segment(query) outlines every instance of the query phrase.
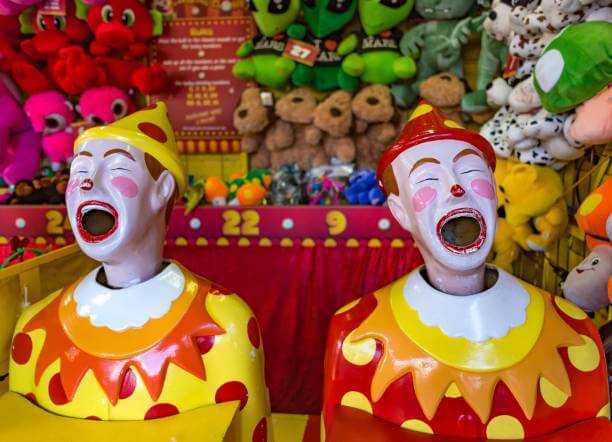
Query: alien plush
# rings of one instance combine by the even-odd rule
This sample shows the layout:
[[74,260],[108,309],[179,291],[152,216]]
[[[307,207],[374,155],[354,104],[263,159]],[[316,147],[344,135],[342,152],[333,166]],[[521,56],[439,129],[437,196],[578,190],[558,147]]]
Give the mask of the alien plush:
[[315,46],[319,51],[313,67],[298,62],[292,76],[292,82],[297,86],[311,86],[320,91],[326,91],[338,89],[341,82],[346,90],[355,90],[359,85],[359,78],[348,76],[341,68],[342,57],[336,52],[341,38],[340,30],[353,19],[357,6],[357,0],[302,0],[302,9],[306,25],[296,23],[290,26],[288,33],[293,38],[298,39]]
[[284,33],[290,25],[296,20],[300,10],[300,0],[248,0],[249,7],[254,17],[259,32],[255,37],[242,43],[236,53],[240,59],[233,67],[233,75],[244,80],[253,80],[262,85],[275,89],[284,89],[289,82],[296,63],[289,58],[283,56],[289,37]]
[[[338,53],[343,56],[342,69],[348,76],[360,78],[362,82],[367,83],[394,85],[400,89],[407,86],[398,82],[415,76],[416,66],[414,60],[409,56],[402,56],[399,50],[399,44],[402,34],[396,26],[407,18],[413,8],[414,0],[359,0],[358,6],[360,19],[363,30],[344,39],[338,49]],[[351,89],[353,83],[347,84],[340,78],[340,86],[345,89]]]
[[400,43],[400,49],[403,55],[418,59],[418,66],[416,80],[410,89],[406,89],[405,93],[401,98],[396,94],[396,100],[405,105],[410,105],[417,99],[420,82],[440,72],[449,72],[463,79],[463,65],[461,57],[461,45],[467,43],[468,35],[481,31],[485,15],[474,17],[470,14],[476,7],[476,0],[415,0],[415,9],[427,22],[417,25],[404,34]]

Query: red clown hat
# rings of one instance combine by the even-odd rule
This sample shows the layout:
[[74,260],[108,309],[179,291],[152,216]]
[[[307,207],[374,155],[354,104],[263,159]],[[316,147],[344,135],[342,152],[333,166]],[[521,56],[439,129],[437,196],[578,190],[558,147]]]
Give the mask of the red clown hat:
[[382,189],[382,180],[385,171],[400,154],[409,149],[427,142],[442,140],[456,140],[466,142],[470,144],[481,152],[493,171],[495,170],[496,159],[493,148],[487,140],[478,134],[464,128],[454,121],[447,118],[436,108],[422,100],[411,115],[401,133],[392,146],[384,152],[378,164],[377,179]]

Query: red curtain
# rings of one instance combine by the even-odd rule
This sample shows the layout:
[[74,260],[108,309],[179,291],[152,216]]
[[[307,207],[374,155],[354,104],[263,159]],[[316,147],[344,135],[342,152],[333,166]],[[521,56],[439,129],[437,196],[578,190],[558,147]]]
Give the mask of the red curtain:
[[404,248],[395,248],[383,240],[380,247],[369,247],[366,240],[357,247],[349,247],[340,243],[335,247],[327,247],[317,242],[314,247],[274,245],[270,247],[251,246],[241,247],[236,245],[199,247],[191,246],[167,246],[165,256],[177,260],[194,272],[238,293],[253,309],[261,327],[265,346],[267,380],[270,391],[273,410],[278,412],[318,414],[321,408],[322,377],[325,340],[330,319],[338,308],[359,297],[386,285],[421,263],[421,257],[410,241],[406,239]]

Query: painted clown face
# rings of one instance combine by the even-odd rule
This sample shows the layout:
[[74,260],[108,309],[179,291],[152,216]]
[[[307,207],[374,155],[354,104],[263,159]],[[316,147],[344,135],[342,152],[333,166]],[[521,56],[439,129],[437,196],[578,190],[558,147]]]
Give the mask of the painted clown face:
[[66,202],[69,219],[77,241],[84,253],[96,260],[103,262],[111,262],[122,256],[126,250],[141,241],[147,230],[159,225],[164,226],[164,210],[174,190],[175,183],[168,171],[163,171],[155,180],[146,162],[144,152],[135,147],[123,142],[105,139],[89,139],[79,145],[76,156],[71,166],[70,177],[66,193]]
[[476,268],[484,263],[493,243],[496,222],[497,198],[492,171],[480,152],[467,142],[452,140],[427,142],[405,151],[393,161],[392,166],[398,185],[399,195],[389,195],[389,206],[394,216],[406,230],[410,231],[423,253],[427,253],[447,268],[460,271]]

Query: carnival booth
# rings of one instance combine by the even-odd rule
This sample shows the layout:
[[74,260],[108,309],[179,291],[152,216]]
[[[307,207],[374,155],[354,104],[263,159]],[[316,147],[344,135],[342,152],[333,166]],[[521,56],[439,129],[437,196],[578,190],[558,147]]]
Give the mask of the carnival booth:
[[215,2],[200,0],[0,0],[0,377],[0,440],[93,441],[420,441],[530,439],[545,441],[612,440],[609,379],[612,372],[612,209],[612,3],[607,0],[388,0],[260,0]]

